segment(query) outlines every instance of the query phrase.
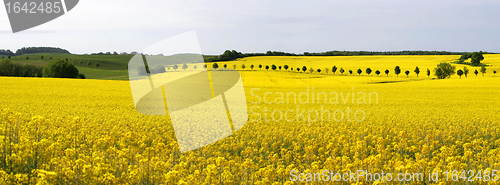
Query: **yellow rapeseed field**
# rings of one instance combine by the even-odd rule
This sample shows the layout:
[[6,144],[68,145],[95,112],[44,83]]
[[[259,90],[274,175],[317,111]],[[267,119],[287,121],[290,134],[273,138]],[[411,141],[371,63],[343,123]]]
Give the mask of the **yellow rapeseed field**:
[[[247,65],[241,72],[248,105],[249,121],[236,133],[213,144],[189,152],[181,153],[169,118],[165,116],[146,116],[135,111],[129,84],[125,81],[0,77],[0,184],[326,184],[340,183],[377,184],[437,184],[475,180],[469,183],[497,184],[498,179],[493,170],[500,170],[500,127],[498,119],[500,112],[500,78],[492,72],[500,62],[500,55],[485,55],[485,63],[491,65],[484,77],[472,73],[476,68],[472,66],[467,78],[454,75],[451,79],[433,80],[425,75],[427,67],[432,70],[439,62],[452,62],[458,56],[380,56],[358,57],[250,57],[227,63],[229,67]],[[251,64],[273,65],[297,67],[330,68],[334,65],[347,71],[362,68],[362,76],[319,73],[305,73],[265,70],[257,67],[250,71]],[[387,78],[383,72],[379,77],[373,73],[367,76],[364,71],[368,67],[382,71],[388,68],[391,72]],[[392,173],[392,179],[368,179],[367,174]],[[337,180],[350,172],[359,174],[361,178]],[[398,173],[414,175],[407,181],[396,181]],[[396,77],[393,71],[396,65],[402,66],[402,74]],[[412,70],[417,66],[422,70],[418,79]],[[440,177],[434,181],[428,177],[434,173]],[[404,70],[410,70],[411,74],[407,79]],[[322,182],[327,176],[329,182]],[[422,180],[417,174],[423,174]]]

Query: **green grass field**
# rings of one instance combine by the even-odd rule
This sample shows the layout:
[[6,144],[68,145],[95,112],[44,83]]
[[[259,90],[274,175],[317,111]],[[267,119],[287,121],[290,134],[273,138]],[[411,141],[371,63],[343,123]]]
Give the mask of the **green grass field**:
[[[127,65],[129,61],[133,55],[84,55],[68,54],[46,53],[38,53],[34,54],[26,54],[18,56],[11,57],[11,61],[15,63],[29,64],[37,66],[43,66],[47,65],[49,61],[61,59],[70,61],[76,66],[80,73],[82,73],[89,79],[123,80],[128,80],[128,76]],[[204,59],[210,58],[215,56],[207,55],[203,55]],[[96,68],[94,63],[99,63],[100,66]],[[9,56],[0,56],[6,58]],[[92,63],[88,66],[88,62]],[[81,60],[83,63],[79,64]]]

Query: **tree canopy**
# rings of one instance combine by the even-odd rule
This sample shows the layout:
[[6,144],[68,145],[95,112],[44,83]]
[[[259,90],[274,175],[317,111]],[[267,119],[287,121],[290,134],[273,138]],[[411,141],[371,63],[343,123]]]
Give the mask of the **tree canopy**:
[[70,54],[70,52],[64,49],[53,47],[24,47],[22,48],[17,50],[15,54],[18,55],[26,54],[39,53],[57,53]]
[[43,77],[65,78],[77,78],[79,74],[79,72],[77,68],[71,63],[67,61],[63,60],[56,60],[48,63],[48,65],[43,68]]
[[434,69],[435,73],[435,74],[438,78],[439,79],[443,79],[452,77],[450,76],[454,74],[455,74],[455,66],[454,66],[449,63],[443,62],[439,64],[438,64],[436,68]]

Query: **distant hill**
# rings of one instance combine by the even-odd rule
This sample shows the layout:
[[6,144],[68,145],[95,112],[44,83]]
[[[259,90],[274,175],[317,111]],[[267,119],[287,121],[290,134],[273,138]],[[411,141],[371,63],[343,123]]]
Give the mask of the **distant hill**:
[[59,48],[53,47],[24,47],[20,49],[18,49],[15,53],[15,55],[31,54],[36,53],[58,53],[65,54],[69,54],[71,53],[67,50]]

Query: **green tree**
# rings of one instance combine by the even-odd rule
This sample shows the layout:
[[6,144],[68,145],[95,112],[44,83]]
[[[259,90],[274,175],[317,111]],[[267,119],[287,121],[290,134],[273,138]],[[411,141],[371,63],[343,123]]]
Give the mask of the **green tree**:
[[212,68],[216,69],[215,70],[219,67],[217,63],[214,63],[212,66]]
[[457,75],[461,78],[462,75],[464,74],[462,69],[458,69],[460,70],[457,70]]
[[409,74],[410,72],[411,71],[406,70],[405,73],[407,75],[407,79]]
[[289,66],[288,65],[284,65],[284,69],[287,70],[288,70]]
[[481,74],[482,72],[483,78],[485,73],[486,73],[486,69],[485,66],[482,66],[480,70]]
[[477,78],[477,74],[479,73],[477,70],[477,68],[474,72]]
[[307,67],[305,66],[304,67],[303,65],[302,70],[304,73],[307,69]]
[[387,77],[388,77],[388,75],[390,71],[387,69],[384,71]]
[[41,56],[41,60],[43,60],[43,58],[45,57]]
[[163,66],[158,65],[154,67],[155,68],[150,69],[150,73],[153,74],[162,73],[166,72],[165,67]]
[[334,76],[337,70],[337,67],[335,66],[333,66],[332,68],[332,72],[334,73]]
[[376,70],[375,73],[378,77],[381,73],[379,70]]
[[427,76],[430,77],[431,72],[428,68],[427,71]]
[[250,67],[252,71],[254,67],[254,66],[253,63]]
[[90,61],[88,61],[87,64],[89,67],[92,65]]
[[235,64],[233,64],[233,69],[236,70],[237,65]]
[[[227,68],[227,64],[225,64],[222,66],[226,69]],[[228,50],[227,49],[227,51],[228,51]]]
[[417,75],[417,79],[418,77],[418,76],[420,72],[419,68],[417,67],[419,66],[417,66],[414,71]]
[[484,58],[481,51],[479,52],[474,52],[472,55],[471,59],[471,63],[473,66],[477,66],[480,65],[482,60],[484,60]]
[[258,67],[261,69],[259,70],[262,70],[262,65],[260,63]]
[[311,66],[311,68],[309,68],[309,72],[312,73],[314,72],[314,70]]
[[353,73],[353,71],[351,70],[349,70],[350,75],[354,74]]
[[321,71],[321,69],[318,68],[317,71],[319,74]]
[[363,72],[362,71],[361,69],[358,69],[357,72],[359,76],[361,76],[359,75]]
[[342,67],[339,71],[342,75],[343,75],[343,74],[345,71]]
[[81,74],[78,74],[77,78],[80,79],[86,79],[86,76],[85,75],[80,73]]
[[495,76],[497,72],[495,69],[494,72],[493,70],[494,76]]
[[206,69],[207,67],[206,63],[205,65],[204,63],[203,68]]
[[77,68],[71,63],[63,60],[55,60],[57,61],[52,61],[47,64],[48,65],[43,68],[43,77],[66,78],[77,78],[79,74],[79,72]]
[[300,72],[300,68],[296,68],[297,71]]
[[27,60],[29,60],[29,57],[26,57]]
[[464,73],[464,77],[465,75],[466,79],[469,72],[469,70],[465,65],[463,71]]
[[174,64],[173,69],[176,71],[179,67],[177,64]]
[[398,76],[401,72],[401,70],[399,66],[396,66],[394,70],[396,75],[397,75],[397,78]]
[[278,66],[278,69],[281,70],[282,68],[282,66]]
[[83,65],[83,61],[79,61],[79,63],[82,67]]
[[366,71],[367,74],[370,75],[372,71],[370,68],[367,68]]
[[278,67],[274,64],[272,64],[271,68],[272,70],[276,70],[277,68]]
[[43,67],[41,67],[29,64],[13,63],[8,59],[3,59],[5,60],[0,60],[0,76],[5,76],[26,77],[42,77],[43,75]]
[[270,65],[266,65],[265,68],[267,70],[269,70],[270,67],[268,66]]
[[454,66],[449,63],[443,62],[439,64],[438,64],[436,68],[434,69],[435,73],[435,74],[438,78],[439,79],[443,79],[452,77],[450,76],[454,74],[455,74],[455,66]]
[[182,66],[182,69],[185,70],[188,68],[187,64],[185,62]]
[[245,64],[242,64],[241,68],[242,68],[244,71],[246,67]]
[[194,65],[193,68],[195,71],[197,69],[197,65]]
[[94,65],[96,69],[97,68],[101,65],[100,64],[96,62]]
[[330,68],[325,68],[326,75],[327,73],[328,75],[329,69]]

